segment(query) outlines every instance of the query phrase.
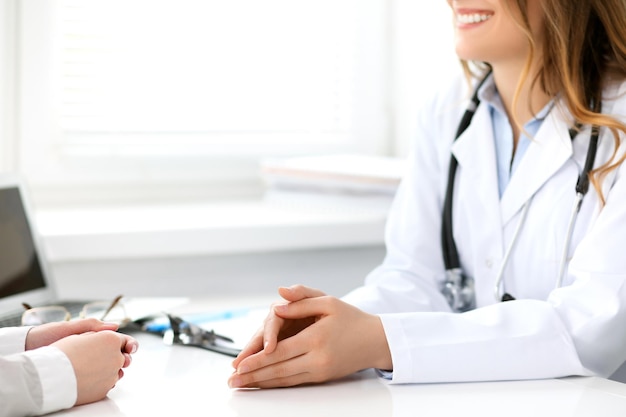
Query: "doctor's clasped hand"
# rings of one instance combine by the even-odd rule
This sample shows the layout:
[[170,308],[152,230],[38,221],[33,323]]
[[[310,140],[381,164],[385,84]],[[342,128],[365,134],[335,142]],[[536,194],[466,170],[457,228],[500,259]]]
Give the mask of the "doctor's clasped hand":
[[[367,368],[390,369],[391,357],[379,316],[366,313],[334,297],[327,296],[319,290],[297,285],[289,288],[281,287],[278,293],[287,301],[273,305],[262,327],[233,362],[235,371],[228,381],[232,388],[247,387],[265,388],[321,382],[342,377]],[[360,345],[355,347],[355,339]]]

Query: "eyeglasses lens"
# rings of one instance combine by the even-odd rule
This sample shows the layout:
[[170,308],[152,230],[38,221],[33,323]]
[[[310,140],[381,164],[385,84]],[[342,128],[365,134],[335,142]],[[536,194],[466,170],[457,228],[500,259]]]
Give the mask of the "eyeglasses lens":
[[33,308],[25,311],[22,316],[22,325],[30,325],[30,326],[43,324],[53,322],[66,321],[70,319],[70,314],[64,307],[40,307],[38,308]]

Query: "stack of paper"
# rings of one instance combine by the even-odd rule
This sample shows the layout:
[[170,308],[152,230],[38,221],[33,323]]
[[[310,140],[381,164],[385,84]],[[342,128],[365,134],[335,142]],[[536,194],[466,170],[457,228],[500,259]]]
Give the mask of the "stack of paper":
[[367,194],[394,194],[405,170],[405,159],[391,157],[345,154],[336,154],[334,155],[297,157],[280,159],[273,159],[264,161],[261,166],[262,177],[269,188],[281,189],[282,188],[309,191],[313,190],[331,192]]

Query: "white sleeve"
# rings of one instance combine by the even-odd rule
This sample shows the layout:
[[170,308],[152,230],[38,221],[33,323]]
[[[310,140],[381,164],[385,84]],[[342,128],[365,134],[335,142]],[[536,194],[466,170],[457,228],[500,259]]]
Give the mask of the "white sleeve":
[[48,346],[29,351],[0,357],[0,411],[0,417],[12,417],[44,414],[71,407],[75,404],[77,397],[77,383],[73,368],[70,361],[64,353],[55,347]]
[[23,352],[25,349],[25,342],[27,334],[31,327],[29,326],[24,326],[20,327],[12,327],[0,328],[0,356]]
[[[571,375],[597,375],[609,377],[626,358],[626,258],[623,251],[626,246],[626,162],[611,174],[615,180],[604,180],[611,187],[605,190],[606,202],[599,215],[585,226],[584,236],[573,250],[568,272],[570,284],[550,291],[546,297],[528,298],[485,306],[466,313],[456,314],[449,312],[437,288],[443,269],[439,237],[441,222],[442,179],[447,177],[445,160],[437,147],[424,142],[423,137],[436,144],[435,131],[442,131],[442,137],[454,137],[439,122],[452,120],[427,111],[432,119],[433,130],[422,125],[420,147],[414,158],[410,173],[400,190],[389,220],[386,239],[388,254],[382,265],[369,276],[364,286],[345,296],[344,300],[368,312],[380,315],[391,352],[393,364],[392,383],[448,382],[553,378]],[[537,230],[535,240],[541,239],[543,230]],[[523,261],[533,262],[532,258]]]
[[464,89],[464,79],[460,78],[449,89],[426,104],[419,114],[416,137],[408,162],[408,169],[396,194],[388,218],[385,233],[386,256],[382,264],[368,275],[364,285],[343,296],[343,300],[373,314],[413,311],[450,311],[450,307],[440,291],[440,286],[446,276],[439,236],[441,232],[443,199],[447,181],[447,171],[451,155],[451,147],[455,134],[454,129],[465,108],[465,101],[461,98],[450,98],[451,94],[462,97]]
[[[576,248],[569,265],[569,274],[573,277],[573,283],[553,290],[546,300],[521,299],[487,306],[462,314],[439,312],[412,312],[380,315],[391,351],[394,368],[392,378],[393,383],[435,382],[538,379],[562,377],[572,375],[596,375],[608,377],[625,361],[626,333],[623,326],[626,321],[626,259],[623,255],[623,249],[626,245],[626,235],[622,232],[626,219],[626,163],[618,168],[611,190],[606,191],[607,200],[600,214],[588,228],[584,237]],[[403,288],[398,288],[398,297],[403,298]]]

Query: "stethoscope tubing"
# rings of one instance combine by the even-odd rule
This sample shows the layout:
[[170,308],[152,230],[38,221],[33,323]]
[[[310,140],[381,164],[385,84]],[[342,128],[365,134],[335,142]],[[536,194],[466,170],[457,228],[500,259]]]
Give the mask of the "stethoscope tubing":
[[[599,127],[594,125],[591,130],[590,141],[584,166],[577,180],[575,201],[571,211],[569,220],[555,288],[560,288],[564,280],[573,233],[578,215],[585,195],[589,187],[589,175],[594,166],[599,135]],[[447,272],[456,271],[458,276],[462,276],[458,251],[453,237],[452,218],[452,204],[456,171],[458,163],[452,154],[450,162],[443,212],[443,217],[441,233],[442,243],[442,249],[445,267]],[[511,241],[506,250],[504,257],[497,274],[494,289],[494,296],[497,302],[515,300],[512,296],[504,291],[504,273],[510,257],[526,219],[533,196],[523,205],[521,216]],[[478,97],[479,90],[492,73],[488,71],[484,78],[477,84],[469,104],[460,122],[454,141],[458,139],[469,126],[480,101]],[[575,129],[570,129],[570,138],[574,140],[581,127],[577,125]],[[591,104],[597,114],[601,112],[601,103],[598,101]],[[451,293],[460,294],[462,288],[455,288]],[[463,307],[456,310],[464,311]],[[450,283],[446,282],[448,289]],[[464,280],[460,280],[462,286]],[[454,305],[458,305],[457,299]]]
[[[441,231],[441,236],[443,248],[443,257],[446,270],[460,269],[460,264],[458,252],[453,235],[452,213],[454,184],[458,162],[455,157],[451,155],[448,173],[448,180],[443,210],[443,219]],[[459,124],[454,140],[457,140],[469,126],[473,118],[475,112],[480,102],[478,95],[480,88],[490,76],[491,72],[490,70],[476,87],[472,96],[470,102],[463,115]]]
[[499,268],[494,289],[494,296],[497,302],[502,301],[505,296],[505,293],[502,287],[503,278],[505,269],[508,264],[509,258],[518,239],[519,234],[525,223],[528,211],[531,203],[532,198],[526,201],[522,209],[521,217],[516,227],[514,234]]
[[580,192],[577,192],[574,204],[571,211],[570,218],[568,225],[565,244],[563,248],[563,252],[561,257],[561,261],[559,271],[555,285],[555,288],[560,288],[563,283],[567,263],[567,259],[569,252],[573,235],[573,232],[578,214],[580,210],[584,196],[584,194]]

